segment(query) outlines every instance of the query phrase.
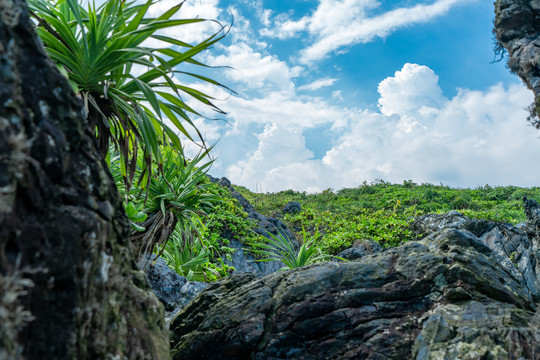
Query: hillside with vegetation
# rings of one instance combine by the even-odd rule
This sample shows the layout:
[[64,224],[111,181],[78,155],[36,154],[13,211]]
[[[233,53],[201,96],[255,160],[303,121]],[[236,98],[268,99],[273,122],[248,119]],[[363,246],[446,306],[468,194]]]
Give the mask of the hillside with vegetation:
[[[540,187],[522,188],[513,186],[495,187],[487,185],[471,189],[458,189],[442,185],[422,184],[406,181],[402,184],[391,184],[381,180],[370,184],[365,182],[356,188],[343,189],[338,191],[326,190],[321,193],[311,194],[289,190],[276,193],[259,194],[242,187],[236,187],[252,204],[261,213],[268,216],[283,216],[284,221],[294,232],[300,232],[303,228],[309,231],[311,235],[320,237],[316,243],[325,253],[336,254],[360,240],[368,239],[376,241],[384,247],[392,247],[417,236],[411,229],[411,225],[418,216],[429,213],[439,214],[455,210],[470,218],[517,224],[525,221],[522,202],[523,196],[540,201]],[[295,214],[280,215],[284,206],[291,201],[299,202],[303,210]]]

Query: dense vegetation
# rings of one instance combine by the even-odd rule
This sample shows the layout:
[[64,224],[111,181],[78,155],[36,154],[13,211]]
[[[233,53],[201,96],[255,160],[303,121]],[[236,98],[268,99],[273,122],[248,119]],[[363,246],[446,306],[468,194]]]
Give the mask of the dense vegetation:
[[[108,1],[97,7],[93,5],[84,6],[76,0],[55,1],[33,0],[29,2],[37,30],[49,54],[84,101],[88,123],[94,132],[124,200],[124,206],[134,228],[130,238],[136,259],[147,259],[150,252],[161,254],[172,269],[193,280],[213,281],[227,275],[231,269],[222,261],[231,253],[227,241],[234,238],[250,245],[254,252],[268,260],[277,256],[274,248],[282,246],[281,259],[289,259],[291,267],[326,259],[358,241],[371,238],[387,248],[418,236],[410,229],[414,219],[421,214],[458,210],[470,217],[513,223],[525,221],[520,201],[524,195],[540,202],[540,188],[495,187],[485,186],[474,189],[457,189],[426,184],[419,185],[409,181],[396,185],[380,181],[334,192],[329,189],[319,194],[308,194],[289,190],[273,194],[255,194],[242,187],[237,188],[263,215],[282,218],[303,244],[297,253],[283,238],[265,239],[253,231],[256,226],[233,198],[228,190],[210,182],[205,175],[211,164],[206,162],[207,149],[203,143],[201,153],[192,160],[184,157],[180,134],[192,141],[201,137],[190,116],[201,116],[198,111],[188,106],[181,97],[186,95],[219,112],[208,95],[181,84],[176,76],[181,75],[228,89],[217,81],[179,69],[179,65],[206,67],[194,58],[224,37],[226,32],[224,26],[199,44],[188,44],[180,40],[157,34],[158,30],[182,26],[209,20],[199,19],[172,19],[181,10],[182,2],[156,18],[146,16],[152,0],[141,3],[127,3],[121,0]],[[298,201],[304,210],[295,214],[282,214],[281,209],[290,201]],[[167,44],[168,48],[144,46],[149,38]],[[132,73],[133,66],[143,66],[148,70],[137,76]],[[198,136],[191,137],[188,127]],[[170,128],[165,119],[174,124]]]
[[494,187],[487,185],[473,189],[454,189],[444,185],[418,184],[406,180],[403,184],[391,184],[381,180],[370,184],[365,183],[356,188],[344,189],[334,192],[329,189],[317,194],[309,194],[290,190],[268,194],[256,194],[242,187],[236,187],[252,204],[259,212],[267,216],[281,216],[281,210],[289,201],[297,201],[302,205],[301,213],[284,215],[284,220],[294,232],[298,232],[305,228],[314,234],[318,231],[318,245],[325,253],[335,254],[360,240],[367,239],[374,240],[386,247],[395,246],[415,236],[410,228],[416,216],[428,213],[443,213],[456,209],[466,216],[516,224],[525,221],[522,205],[523,195],[540,201],[540,188]]

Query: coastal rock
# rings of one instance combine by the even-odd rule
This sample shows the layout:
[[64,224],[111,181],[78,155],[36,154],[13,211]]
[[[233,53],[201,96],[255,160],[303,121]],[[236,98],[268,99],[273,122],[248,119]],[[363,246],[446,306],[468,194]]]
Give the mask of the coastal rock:
[[537,359],[540,352],[540,329],[533,295],[521,281],[499,264],[496,254],[471,232],[453,228],[437,231],[420,241],[412,241],[395,248],[353,262],[321,263],[260,278],[244,273],[210,285],[171,322],[171,346],[173,359],[409,359]]
[[164,304],[166,312],[170,312],[176,310],[178,311],[184,307],[209,284],[195,281],[188,281],[185,277],[178,274],[166,265],[165,261],[159,257],[148,263],[144,270],[153,291],[160,301]]
[[350,248],[346,249],[338,254],[337,253],[337,257],[342,258],[349,261],[355,261],[360,259],[368,255],[379,253],[382,250],[380,245],[376,242],[371,240],[364,240],[356,243],[352,246]]
[[87,124],[82,101],[73,91],[72,87],[47,55],[30,19],[25,0],[0,1],[0,311],[0,359],[167,359],[169,350],[162,306],[152,292],[143,272],[138,268],[130,253],[129,222],[116,187],[105,162],[97,147],[96,139]]
[[[509,55],[508,66],[512,72],[516,73],[535,94],[535,103],[532,105],[535,110],[536,116],[540,115],[540,1],[536,0],[497,0],[495,3],[495,19],[494,23],[495,27],[494,32],[501,48],[506,49]],[[540,123],[533,123],[537,128],[540,127]]]
[[540,253],[538,247],[538,242],[527,234],[537,234],[540,217],[540,211],[537,203],[532,200],[524,199],[524,205],[527,221],[527,227],[516,227],[508,224],[479,219],[471,219],[455,211],[444,214],[428,214],[418,217],[413,224],[413,228],[418,234],[429,235],[442,229],[449,228],[469,231],[478,237],[480,241],[491,249],[500,265],[522,283],[536,299],[540,299]]

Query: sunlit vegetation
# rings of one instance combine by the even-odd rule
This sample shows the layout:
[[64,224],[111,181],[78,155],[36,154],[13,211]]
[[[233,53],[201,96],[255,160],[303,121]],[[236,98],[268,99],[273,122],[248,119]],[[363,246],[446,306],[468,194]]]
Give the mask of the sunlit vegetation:
[[329,189],[317,194],[310,194],[289,190],[276,193],[258,194],[241,187],[236,187],[254,206],[258,211],[267,216],[281,216],[281,210],[289,201],[298,201],[303,209],[300,213],[284,215],[284,219],[293,231],[299,232],[303,228],[310,230],[313,235],[318,231],[321,236],[317,243],[325,253],[336,254],[358,241],[366,239],[374,240],[385,247],[396,246],[403,242],[416,237],[411,228],[412,223],[417,216],[428,213],[444,213],[455,209],[469,217],[515,224],[526,221],[522,206],[523,195],[540,201],[540,188],[494,187],[487,185],[473,189],[454,189],[444,185],[418,184],[406,180],[403,184],[391,184],[380,180],[370,184],[365,183],[356,188],[344,189],[334,192]]

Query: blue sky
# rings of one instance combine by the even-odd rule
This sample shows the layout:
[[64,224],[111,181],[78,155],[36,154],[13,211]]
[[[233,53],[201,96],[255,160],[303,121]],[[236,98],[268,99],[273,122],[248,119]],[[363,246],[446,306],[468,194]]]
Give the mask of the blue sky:
[[[532,94],[505,67],[503,62],[491,63],[494,59],[492,34],[493,8],[491,1],[471,0],[188,0],[181,16],[218,19],[223,24],[235,23],[228,36],[200,59],[213,66],[231,66],[212,71],[208,74],[235,90],[236,94],[199,84],[189,84],[217,96],[217,105],[227,112],[222,121],[196,120],[209,142],[216,143],[216,160],[211,172],[215,176],[227,176],[233,183],[264,192],[292,189],[311,192],[355,186],[378,179],[398,183],[409,180],[461,187],[476,187],[484,184],[530,186],[538,185],[540,170],[534,166],[540,152],[539,134],[526,124],[526,112],[522,109],[532,102]],[[195,41],[213,32],[212,26],[198,26],[172,35]],[[153,9],[158,12],[172,5],[174,1],[164,0]]]

